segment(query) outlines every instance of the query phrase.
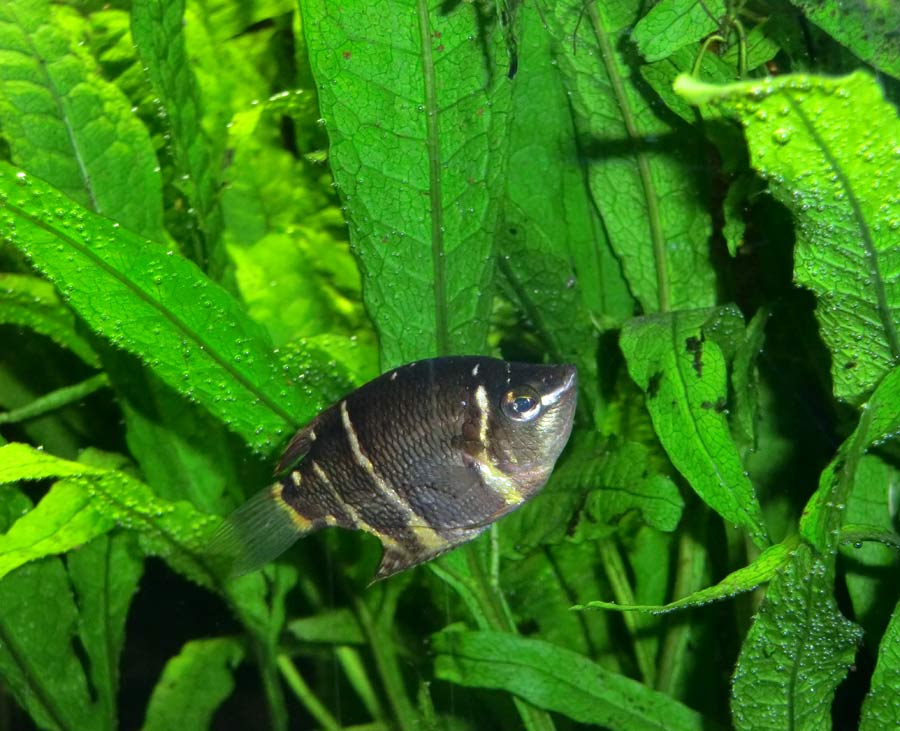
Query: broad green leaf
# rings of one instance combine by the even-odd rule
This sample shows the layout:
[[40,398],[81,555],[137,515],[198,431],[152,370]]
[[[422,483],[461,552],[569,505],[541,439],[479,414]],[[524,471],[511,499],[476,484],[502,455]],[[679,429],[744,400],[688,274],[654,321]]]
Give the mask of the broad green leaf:
[[674,531],[681,519],[684,503],[677,487],[668,476],[654,471],[650,450],[642,444],[628,442],[614,445],[610,452],[592,464],[584,464],[577,474],[572,476],[577,484],[589,485],[593,488],[587,497],[574,536],[575,540],[585,540],[599,525],[602,536],[604,526],[611,526],[631,511],[639,512],[642,520],[646,525],[664,532]]
[[0,167],[0,208],[5,215],[0,231],[57,285],[66,300],[97,333],[108,338],[114,345],[138,355],[169,386],[208,409],[257,450],[270,451],[285,435],[313,417],[321,405],[312,393],[303,394],[284,377],[273,357],[265,333],[242,312],[237,302],[216,284],[206,279],[191,263],[74,204],[47,185],[5,164]]
[[881,731],[885,729],[900,727],[900,697],[897,692],[900,682],[900,603],[895,608],[887,629],[883,636],[879,647],[877,664],[871,682],[869,692],[863,704],[859,731]]
[[66,566],[77,598],[79,634],[89,661],[90,676],[105,727],[109,731],[119,728],[116,710],[116,701],[119,688],[119,659],[125,639],[125,623],[129,607],[142,573],[143,565],[135,537],[127,533],[115,533],[99,537],[68,554]]
[[743,125],[750,150],[752,166],[767,179],[773,195],[790,209],[796,221],[795,280],[815,293],[818,299],[816,314],[824,341],[832,353],[832,374],[836,396],[856,404],[863,400],[888,369],[900,358],[900,339],[897,334],[900,311],[900,204],[895,192],[900,184],[900,121],[894,108],[885,101],[877,82],[868,75],[860,72],[839,79],[792,74],[758,82],[748,82],[715,87],[681,76],[675,88],[692,103],[707,105],[705,114],[721,114],[737,119]]
[[747,529],[754,542],[762,548],[768,543],[760,508],[751,483],[746,475],[723,412],[727,406],[728,389],[725,358],[717,342],[707,336],[717,320],[740,319],[740,314],[731,307],[718,310],[695,310],[637,318],[625,324],[620,340],[630,375],[646,394],[646,403],[656,431],[672,462],[702,499],[726,520]]
[[565,0],[551,4],[542,12],[556,43],[556,51],[575,116],[580,154],[588,159],[588,182],[613,249],[620,260],[631,291],[646,312],[708,306],[715,304],[715,276],[707,255],[711,224],[696,163],[702,155],[700,144],[692,130],[660,117],[657,103],[631,81],[633,62],[628,52],[631,31],[645,4],[637,0],[620,0],[586,5],[579,0]]
[[[73,650],[78,614],[63,564],[55,557],[27,565],[0,580],[0,674],[13,695],[32,717],[39,728],[57,731],[99,731],[104,728],[101,714],[91,700],[91,694],[84,668]],[[14,489],[3,487],[6,493],[0,503],[0,529],[6,529],[29,505],[29,501]]]
[[242,660],[244,652],[239,642],[229,637],[189,641],[178,654],[167,663],[150,699],[142,731],[170,731],[175,728],[184,731],[205,731],[209,728],[215,711],[232,692],[234,685],[233,671]]
[[649,62],[661,60],[684,46],[700,40],[718,30],[719,20],[725,16],[726,8],[724,0],[661,0],[638,22],[633,31],[632,39],[637,45],[643,57]]
[[75,319],[70,310],[63,305],[51,284],[36,277],[9,273],[0,273],[0,324],[8,324],[27,327],[42,335],[50,338],[59,345],[71,351],[87,364],[96,367],[99,363],[98,357],[88,342],[76,332]]
[[551,40],[534,6],[524,5],[521,12],[518,71],[513,88],[512,119],[509,134],[510,154],[499,239],[499,268],[510,289],[511,297],[546,342],[550,358],[557,362],[571,362],[578,365],[582,390],[592,413],[597,405],[596,322],[605,327],[617,327],[633,312],[634,303],[609,244],[587,188],[574,135],[573,120],[558,65],[553,62]]
[[844,677],[854,657],[861,634],[858,627],[842,616],[835,602],[828,569],[822,558],[809,546],[801,545],[779,575],[770,583],[765,600],[743,645],[733,680],[732,715],[737,731],[782,731],[787,728],[803,731],[831,729],[831,706],[835,689]]
[[514,694],[541,708],[560,713],[578,722],[599,725],[617,731],[644,730],[687,731],[713,728],[707,719],[676,700],[650,689],[631,679],[608,671],[581,655],[540,640],[526,639],[505,633],[482,631],[465,631],[447,630],[432,637],[432,645],[437,654],[434,673],[440,678],[460,685],[501,689]]
[[184,37],[184,0],[136,0],[132,5],[131,30],[138,53],[151,80],[163,118],[171,130],[169,138],[174,164],[173,174],[186,199],[184,207],[192,220],[188,226],[191,242],[185,254],[191,257],[204,271],[208,266],[212,277],[220,279],[225,268],[224,249],[219,244],[222,223],[218,200],[218,177],[219,161],[213,158],[214,147],[205,136],[201,125],[202,109],[200,94],[186,53]]
[[860,419],[854,432],[841,446],[833,460],[822,473],[817,491],[806,506],[800,526],[801,531],[805,538],[822,553],[831,554],[837,549],[841,526],[845,519],[845,509],[853,489],[861,459],[870,448],[896,438],[900,425],[900,365],[887,374],[860,412]]
[[369,2],[350,2],[338,7],[326,0],[303,0],[300,4],[312,69],[315,74],[321,110],[330,138],[330,162],[349,217],[351,241],[362,265],[364,301],[380,336],[382,367],[437,354],[482,352],[485,348],[493,270],[493,234],[497,219],[497,195],[505,170],[502,153],[509,108],[509,82],[502,70],[507,58],[499,31],[486,32],[472,3],[457,3],[450,10],[442,0],[387,0],[374,7]]
[[715,585],[664,605],[624,605],[611,602],[595,601],[573,607],[575,609],[589,609],[594,608],[621,611],[637,611],[657,613],[664,613],[686,608],[703,606],[710,603],[733,597],[740,593],[750,591],[773,579],[793,557],[799,543],[798,537],[794,536],[781,543],[771,546],[764,551],[749,565],[731,573]]
[[25,563],[46,556],[65,552],[119,527],[137,531],[146,552],[163,557],[175,567],[200,583],[209,585],[215,582],[210,569],[196,551],[209,536],[214,520],[190,507],[187,503],[169,503],[156,498],[145,485],[123,472],[60,459],[22,444],[13,443],[0,447],[0,484],[26,480],[54,478],[59,480],[35,508],[20,518],[6,534],[0,537],[0,577]]
[[135,232],[156,241],[163,241],[160,175],[147,131],[130,110],[131,104],[119,90],[96,73],[95,62],[82,47],[80,17],[42,0],[11,0],[0,5],[0,121],[14,162],[57,187],[67,196],[101,214],[111,215]]
[[895,32],[900,25],[900,6],[890,0],[791,0],[810,20],[851,50],[859,58],[886,73],[900,79],[900,40]]

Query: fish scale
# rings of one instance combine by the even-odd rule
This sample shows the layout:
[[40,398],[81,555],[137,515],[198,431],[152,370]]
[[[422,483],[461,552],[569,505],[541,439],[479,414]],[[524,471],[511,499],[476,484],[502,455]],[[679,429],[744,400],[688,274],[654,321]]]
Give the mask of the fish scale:
[[545,483],[570,434],[575,407],[577,374],[574,366],[515,363],[479,356],[453,356],[414,362],[385,373],[323,411],[291,440],[278,464],[279,481],[251,498],[223,522],[207,551],[233,575],[252,571],[277,556],[299,537],[327,526],[364,530],[379,538],[385,550],[376,576],[377,580],[435,557],[480,534],[495,521],[530,499]]

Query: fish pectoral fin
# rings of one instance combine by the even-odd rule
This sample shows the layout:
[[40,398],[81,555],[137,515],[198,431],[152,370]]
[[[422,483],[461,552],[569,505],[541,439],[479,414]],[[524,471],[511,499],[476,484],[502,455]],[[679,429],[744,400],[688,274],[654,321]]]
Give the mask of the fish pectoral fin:
[[314,424],[309,424],[294,435],[283,452],[275,469],[275,475],[280,474],[294,467],[309,451],[315,439]]

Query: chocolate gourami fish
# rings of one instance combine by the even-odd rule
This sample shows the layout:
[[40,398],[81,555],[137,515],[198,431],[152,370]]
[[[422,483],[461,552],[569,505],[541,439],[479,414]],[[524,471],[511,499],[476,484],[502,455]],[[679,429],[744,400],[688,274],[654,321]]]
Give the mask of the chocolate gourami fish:
[[417,361],[386,372],[321,412],[292,438],[275,470],[281,479],[252,498],[227,518],[209,545],[209,555],[228,564],[233,576],[253,571],[280,554],[298,538],[328,525],[363,530],[379,538],[385,550],[375,579],[380,579],[435,557],[483,532],[490,524],[529,500],[546,482],[570,435],[577,398],[575,366],[516,363],[479,356],[454,356]]

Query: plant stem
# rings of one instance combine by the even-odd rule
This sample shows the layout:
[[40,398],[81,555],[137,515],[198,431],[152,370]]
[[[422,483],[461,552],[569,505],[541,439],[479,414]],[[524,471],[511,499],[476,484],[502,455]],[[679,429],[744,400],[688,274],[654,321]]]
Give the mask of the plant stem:
[[418,727],[418,717],[409,699],[398,663],[396,651],[391,637],[377,627],[369,608],[362,599],[355,598],[354,603],[357,614],[373,656],[399,727],[403,731],[416,731]]
[[[677,685],[678,678],[684,667],[683,659],[690,637],[691,624],[686,617],[678,617],[673,624],[668,625],[660,647],[658,673],[655,685],[656,689],[668,694],[672,694]],[[672,596],[673,600],[690,595],[701,587],[703,575],[706,569],[706,552],[702,542],[698,541],[689,529],[681,533],[678,546],[679,550],[675,579]],[[705,528],[706,515],[702,524]]]
[[336,656],[343,669],[348,681],[355,691],[366,709],[375,721],[383,725],[386,721],[387,716],[371,683],[363,665],[358,650],[347,646],[337,646],[335,650]]
[[34,400],[22,407],[5,412],[0,412],[0,424],[15,423],[46,415],[83,399],[98,390],[105,387],[109,384],[108,376],[104,373],[99,373],[79,383],[54,390]]
[[[636,603],[635,596],[629,581],[625,564],[617,547],[611,540],[599,540],[598,547],[605,573],[610,582],[617,603],[630,605]],[[636,658],[641,675],[645,683],[650,686],[654,684],[656,676],[655,660],[652,647],[640,638],[641,618],[634,613],[627,612],[622,616],[632,638]]]
[[300,702],[315,719],[325,731],[340,731],[341,726],[311,690],[291,660],[287,655],[283,654],[277,658],[277,665],[288,686],[294,693]]

